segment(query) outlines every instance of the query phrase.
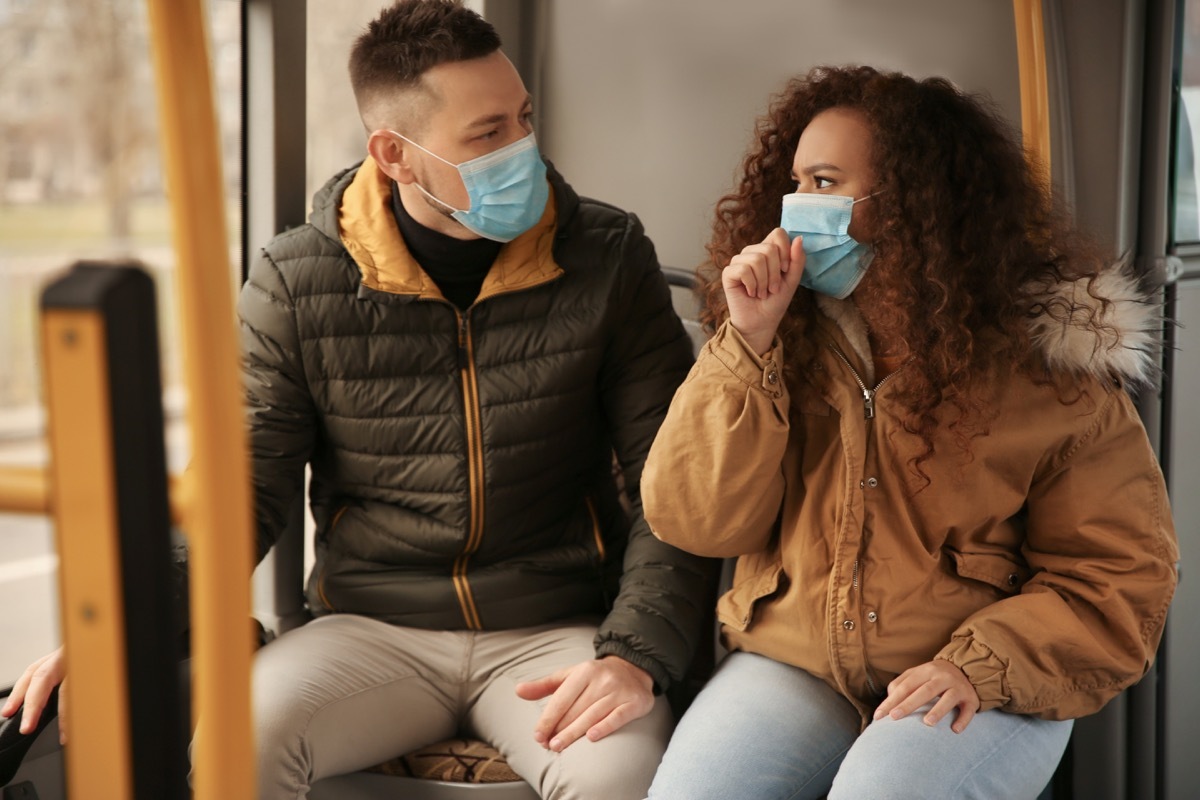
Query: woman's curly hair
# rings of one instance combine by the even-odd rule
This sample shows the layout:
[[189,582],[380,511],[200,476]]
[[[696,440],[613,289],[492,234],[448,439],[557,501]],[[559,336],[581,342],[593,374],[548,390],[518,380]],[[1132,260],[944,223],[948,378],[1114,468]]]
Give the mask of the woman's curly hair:
[[[934,454],[935,409],[947,402],[958,411],[945,427],[969,457],[971,439],[987,432],[987,413],[971,390],[976,378],[1001,370],[1025,370],[1040,382],[1061,383],[1034,356],[1028,318],[1042,312],[1034,288],[1082,279],[1089,288],[1106,263],[1096,245],[1078,232],[1032,168],[1014,133],[987,101],[965,94],[940,77],[922,80],[861,66],[841,68],[819,67],[791,81],[760,120],[736,190],[718,201],[707,263],[699,268],[705,301],[702,318],[710,332],[728,316],[719,272],[746,246],[760,241],[779,224],[782,196],[795,190],[791,167],[801,133],[819,112],[836,107],[860,111],[872,135],[874,250],[868,293],[878,334],[915,357],[905,369],[906,379],[897,399],[905,406],[904,427],[924,441],[925,451],[909,463],[916,474],[927,481],[920,464]],[[799,289],[780,328],[791,375],[804,366],[803,330],[803,321],[816,313],[813,293]],[[1062,380],[1059,393],[1070,391]]]

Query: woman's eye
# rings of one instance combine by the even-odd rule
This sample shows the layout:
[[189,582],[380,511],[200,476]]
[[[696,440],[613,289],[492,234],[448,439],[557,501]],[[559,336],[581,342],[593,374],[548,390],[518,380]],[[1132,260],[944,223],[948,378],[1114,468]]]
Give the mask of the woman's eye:
[[818,189],[822,189],[827,188],[833,185],[833,181],[825,177],[819,176],[815,176],[813,179],[815,187]]

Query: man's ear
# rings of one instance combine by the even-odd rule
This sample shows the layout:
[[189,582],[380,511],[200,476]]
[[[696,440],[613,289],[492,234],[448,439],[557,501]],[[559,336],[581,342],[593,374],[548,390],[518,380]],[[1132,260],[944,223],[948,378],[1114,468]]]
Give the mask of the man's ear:
[[416,181],[410,158],[413,148],[392,132],[379,128],[369,135],[367,145],[368,152],[383,173],[398,183],[407,185]]

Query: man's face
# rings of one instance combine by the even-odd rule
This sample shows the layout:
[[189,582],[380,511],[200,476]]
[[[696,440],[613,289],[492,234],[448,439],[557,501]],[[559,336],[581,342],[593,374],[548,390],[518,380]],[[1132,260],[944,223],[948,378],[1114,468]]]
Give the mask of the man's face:
[[[422,79],[432,97],[431,112],[425,119],[420,135],[412,136],[403,130],[399,131],[452,164],[458,164],[490,153],[527,136],[532,130],[532,101],[519,75],[511,63],[499,50],[482,58],[439,65],[426,72]],[[470,207],[467,192],[456,169],[408,145],[406,153],[417,180],[425,189],[449,205],[462,210]],[[428,201],[440,213],[448,216],[449,210]]]

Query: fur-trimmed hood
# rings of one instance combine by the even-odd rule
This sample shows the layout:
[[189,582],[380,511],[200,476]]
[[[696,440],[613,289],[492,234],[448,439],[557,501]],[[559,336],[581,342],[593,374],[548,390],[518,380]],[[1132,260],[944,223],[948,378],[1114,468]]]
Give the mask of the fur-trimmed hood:
[[1116,378],[1123,383],[1139,386],[1153,383],[1158,376],[1157,351],[1161,345],[1163,319],[1160,307],[1144,292],[1126,264],[1122,262],[1101,273],[1090,287],[1086,279],[1043,284],[1032,288],[1036,314],[1029,320],[1033,343],[1042,351],[1051,370],[1090,374],[1104,382]]
[[[1086,278],[1073,281],[1047,281],[1029,285],[1027,294],[1031,299],[1030,334],[1034,345],[1042,354],[1051,371],[1093,376],[1104,383],[1115,381],[1132,386],[1152,385],[1158,377],[1157,349],[1161,346],[1163,317],[1160,309],[1141,287],[1125,262],[1118,262],[1098,276],[1090,288]],[[867,384],[874,385],[873,366],[865,323],[852,302],[818,294],[816,299],[819,309],[840,327],[870,374],[862,376]]]

